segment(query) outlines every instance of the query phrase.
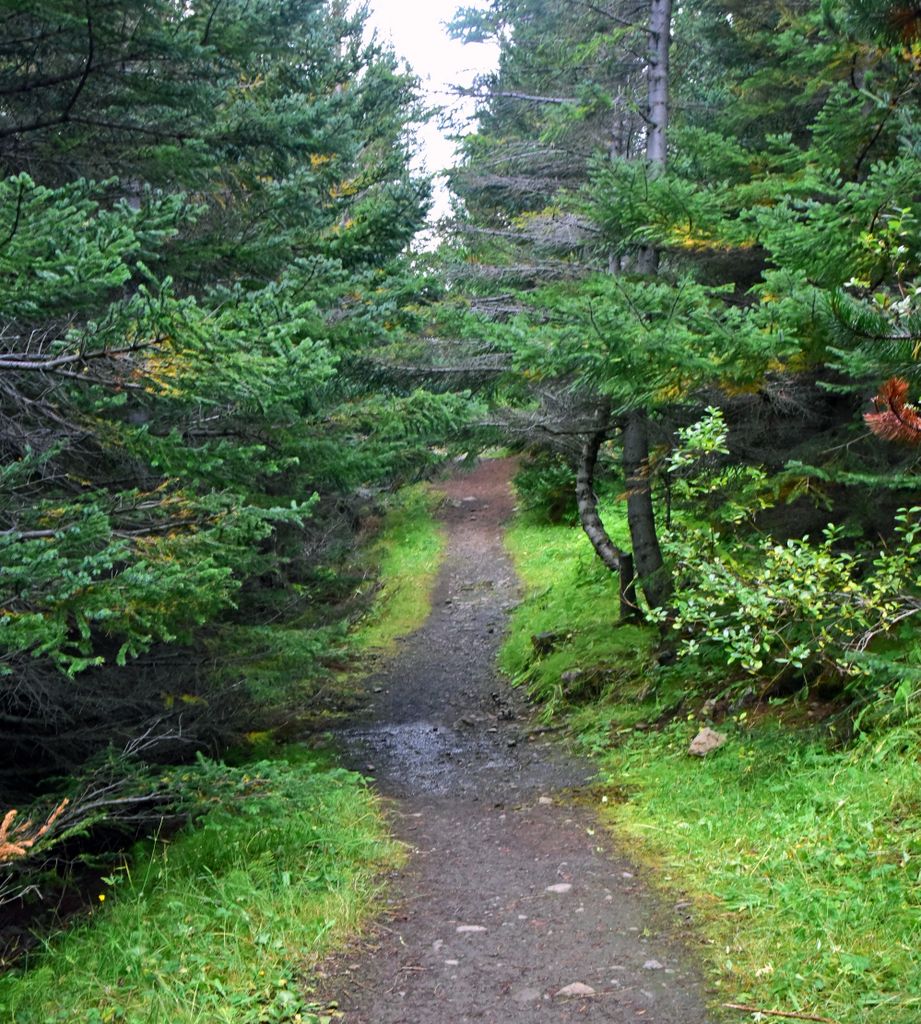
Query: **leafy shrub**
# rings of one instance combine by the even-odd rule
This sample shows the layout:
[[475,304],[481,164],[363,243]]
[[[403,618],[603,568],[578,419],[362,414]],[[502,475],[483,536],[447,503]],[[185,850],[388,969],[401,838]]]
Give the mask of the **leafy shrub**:
[[[681,653],[687,656],[713,649],[751,675],[775,676],[792,672],[806,681],[823,671],[867,689],[880,681],[878,659],[868,660],[888,637],[894,637],[921,608],[921,579],[918,572],[921,549],[921,506],[899,510],[891,543],[881,550],[864,551],[847,546],[844,526],[829,524],[819,541],[796,537],[780,544],[770,537],[748,535],[740,525],[745,512],[731,503],[733,530],[726,536],[714,528],[686,522],[667,536],[664,547],[675,565],[677,582],[670,619],[673,629],[681,635]],[[671,460],[673,468],[697,467],[697,478],[686,481],[687,488],[711,494],[728,488],[726,476],[706,465],[707,456],[725,451],[726,428],[719,410],[711,409],[701,423],[681,432],[681,445]],[[901,661],[899,652],[891,651],[891,661]]]

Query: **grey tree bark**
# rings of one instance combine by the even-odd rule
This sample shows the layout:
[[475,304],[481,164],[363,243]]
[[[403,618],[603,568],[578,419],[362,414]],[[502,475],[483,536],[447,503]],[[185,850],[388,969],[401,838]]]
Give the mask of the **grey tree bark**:
[[652,166],[664,168],[667,158],[667,134],[669,115],[668,99],[669,79],[669,59],[671,36],[672,0],[651,0],[649,28],[649,68],[647,80],[648,113],[649,121],[646,149],[646,159]]
[[637,574],[648,604],[655,609],[665,605],[671,596],[671,578],[663,559],[658,539],[653,506],[649,459],[648,419],[644,410],[634,410],[628,414],[623,431],[623,467],[627,491],[628,520]]
[[576,479],[576,496],[580,524],[602,562],[613,572],[618,572],[620,579],[620,615],[622,620],[636,617],[639,612],[637,598],[633,555],[617,547],[611,539],[599,515],[597,499],[594,488],[594,479],[600,447],[608,437],[607,419],[610,413],[609,404],[600,406],[598,428],[587,437],[583,446]]
[[612,541],[598,513],[597,498],[594,489],[594,478],[598,455],[601,446],[607,438],[607,429],[602,427],[587,437],[583,446],[576,481],[576,491],[577,507],[581,526],[602,562],[613,572],[619,572],[623,553]]
[[[654,176],[664,170],[667,160],[667,136],[669,116],[668,96],[669,90],[669,60],[671,33],[672,0],[651,0],[648,35],[647,110],[647,128],[645,154],[647,163],[647,173]],[[658,253],[654,246],[644,246],[639,251],[636,262],[637,272],[654,275],[658,269]]]
[[[623,435],[623,466],[628,494],[628,519],[637,571],[644,593],[650,606],[659,607],[667,602],[671,593],[671,578],[662,556],[658,539],[650,480],[648,418],[642,410],[636,410],[628,414]],[[665,168],[667,157],[669,50],[671,38],[672,0],[651,0],[649,28],[649,67],[647,79],[649,124],[647,129],[646,156],[650,174],[660,173]],[[658,271],[659,255],[654,246],[645,246],[638,255],[637,270],[652,275]]]

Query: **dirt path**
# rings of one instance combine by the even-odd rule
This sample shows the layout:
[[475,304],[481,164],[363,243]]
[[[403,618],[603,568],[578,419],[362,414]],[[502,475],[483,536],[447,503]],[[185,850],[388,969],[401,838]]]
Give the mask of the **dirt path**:
[[[662,933],[662,926],[678,928],[645,890],[634,868],[612,849],[596,828],[592,814],[573,800],[574,791],[590,779],[590,769],[534,730],[520,697],[497,678],[493,664],[508,612],[519,595],[513,569],[502,547],[500,526],[511,512],[508,462],[492,461],[446,485],[449,545],[431,616],[386,669],[368,681],[374,704],[367,717],[339,733],[347,764],[375,776],[379,790],[390,798],[395,833],[414,849],[407,867],[394,879],[392,912],[369,943],[332,968],[325,992],[339,1003],[346,1024],[521,1024],[586,1021],[707,1024],[700,983],[678,944]],[[571,985],[587,986],[594,994],[560,994]]]

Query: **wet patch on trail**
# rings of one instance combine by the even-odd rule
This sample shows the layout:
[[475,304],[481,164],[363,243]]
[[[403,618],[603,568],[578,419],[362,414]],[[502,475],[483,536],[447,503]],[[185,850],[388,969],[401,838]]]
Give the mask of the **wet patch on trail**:
[[388,789],[422,795],[476,795],[485,780],[488,785],[496,779],[506,777],[518,768],[517,760],[480,733],[466,735],[448,727],[427,722],[413,722],[347,730],[340,734],[342,742],[350,752],[353,765],[371,777],[378,775]]
[[708,1024],[701,983],[680,943],[670,935],[680,924],[652,899],[634,867],[609,846],[590,811],[572,797],[591,780],[592,770],[537,726],[522,696],[497,677],[495,659],[509,611],[519,598],[518,582],[502,544],[501,525],[512,513],[509,461],[493,460],[445,484],[444,521],[450,540],[427,624],[403,642],[397,655],[367,682],[370,709],[335,733],[346,764],[370,776],[390,802],[394,830],[413,850],[406,868],[393,879],[390,915],[359,949],[327,966],[323,994],[337,1002],[347,1024],[520,1024],[578,1021]]

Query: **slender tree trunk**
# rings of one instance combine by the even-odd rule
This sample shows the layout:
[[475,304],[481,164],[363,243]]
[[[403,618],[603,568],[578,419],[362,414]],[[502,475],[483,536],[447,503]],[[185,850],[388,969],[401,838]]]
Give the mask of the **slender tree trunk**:
[[[662,556],[658,540],[649,475],[648,420],[645,411],[637,410],[628,414],[623,433],[623,467],[628,493],[627,508],[633,555],[619,550],[610,539],[598,514],[593,484],[599,449],[606,437],[610,404],[599,410],[599,429],[587,438],[582,451],[577,480],[577,504],[581,524],[596,552],[608,568],[619,573],[621,581],[621,615],[629,618],[637,613],[634,567],[650,607],[659,607],[667,602],[671,593],[671,578]],[[650,176],[665,169],[667,153],[669,57],[673,0],[650,0],[647,94],[648,120],[646,140],[646,159]],[[611,258],[609,268],[611,272],[635,272],[654,276],[658,272],[659,253],[652,245],[639,248],[634,259]],[[616,155],[618,139],[612,134],[612,155]]]
[[[635,410],[628,415],[623,434],[623,466],[628,494],[628,519],[637,571],[645,595],[651,607],[659,607],[667,602],[671,593],[671,578],[663,560],[658,540],[649,474],[648,418],[643,410]],[[671,27],[672,0],[651,0],[649,27],[649,67],[647,81],[647,100],[649,123],[647,128],[646,155],[649,174],[656,175],[665,169],[667,157],[669,58]],[[659,255],[654,246],[645,246],[638,252],[636,270],[653,276],[658,272]]]
[[[647,174],[654,176],[664,170],[667,160],[667,135],[669,115],[668,98],[672,0],[651,0],[648,35],[647,112],[648,119],[646,141]],[[658,271],[659,255],[654,246],[647,245],[640,248],[637,254],[635,268],[638,273],[653,275]]]
[[667,133],[669,117],[668,98],[669,74],[669,57],[671,38],[672,0],[651,0],[649,28],[649,67],[647,83],[647,98],[649,122],[646,146],[646,159],[653,166],[660,169],[665,167],[667,158]]
[[600,445],[607,439],[607,430],[601,428],[587,437],[583,446],[577,474],[576,487],[577,508],[582,527],[598,556],[611,571],[618,572],[623,552],[613,543],[606,530],[597,509],[597,498],[594,492],[594,477]]
[[[577,507],[581,525],[600,559],[613,572],[617,572],[620,577],[620,614],[622,619],[634,618],[638,613],[633,557],[616,546],[610,538],[598,512],[596,495],[594,489],[594,479],[599,451],[608,434],[606,422],[599,424],[598,429],[587,437],[583,446],[577,474],[576,487]],[[602,413],[598,419],[606,421],[610,409],[607,405],[602,407]]]
[[653,505],[649,465],[648,420],[644,411],[636,410],[628,414],[623,433],[623,464],[627,493],[627,510],[637,574],[649,605],[656,608],[665,604],[671,595],[671,580],[663,560],[657,534]]

